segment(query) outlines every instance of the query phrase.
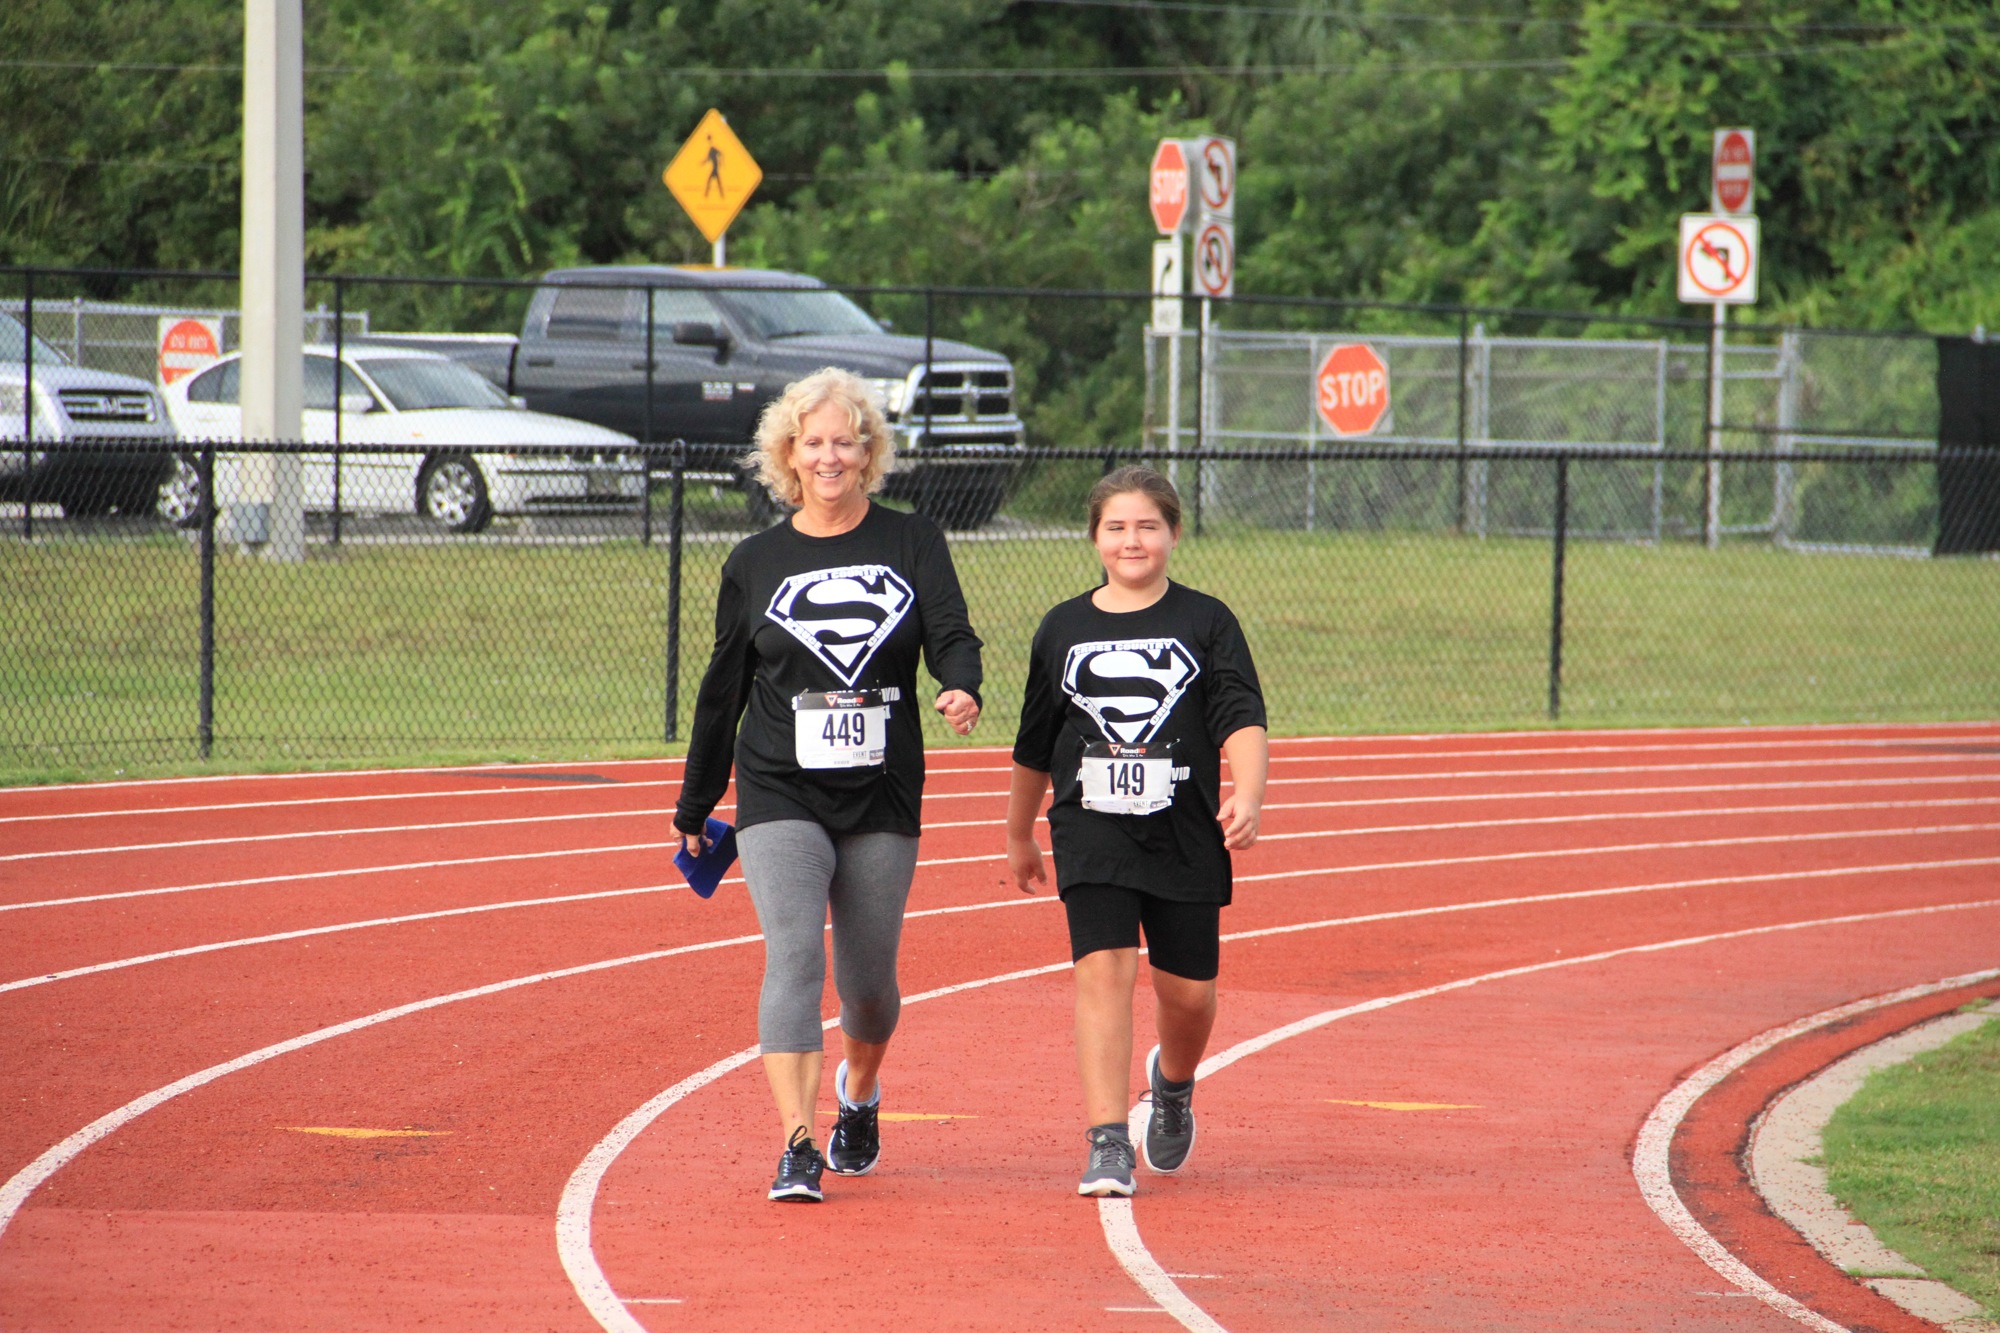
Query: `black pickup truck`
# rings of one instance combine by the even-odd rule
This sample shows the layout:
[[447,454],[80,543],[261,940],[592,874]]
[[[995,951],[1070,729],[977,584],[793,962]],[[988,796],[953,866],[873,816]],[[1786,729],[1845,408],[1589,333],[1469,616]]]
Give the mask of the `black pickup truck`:
[[[1014,463],[992,458],[993,447],[1023,448],[1023,425],[1016,408],[1013,367],[1003,355],[954,341],[892,333],[842,294],[807,276],[771,270],[622,266],[552,270],[531,299],[520,336],[465,337],[380,334],[366,340],[428,347],[448,354],[479,371],[537,411],[587,420],[651,441],[686,439],[695,475],[740,487],[754,517],[767,522],[778,513],[772,498],[737,461],[751,443],[757,416],[793,380],[830,364],[852,371],[881,391],[896,438],[899,466],[885,480],[885,494],[907,500],[948,528],[974,528],[988,522],[1004,499]],[[953,457],[969,447],[979,447],[976,458]]]

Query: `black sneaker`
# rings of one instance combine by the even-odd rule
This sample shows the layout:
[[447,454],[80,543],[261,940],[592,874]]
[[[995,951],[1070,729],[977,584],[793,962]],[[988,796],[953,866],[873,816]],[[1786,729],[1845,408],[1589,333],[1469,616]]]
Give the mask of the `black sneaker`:
[[776,1178],[767,1198],[774,1201],[820,1202],[824,1200],[820,1182],[825,1163],[806,1128],[802,1126],[793,1131],[780,1162]]
[[881,1093],[879,1079],[875,1099],[868,1106],[849,1103],[845,1091],[847,1064],[843,1060],[836,1071],[836,1089],[839,1108],[838,1117],[829,1138],[826,1163],[834,1173],[849,1176],[860,1176],[870,1173],[878,1163],[880,1152],[878,1113]]
[[1114,1195],[1128,1197],[1134,1193],[1133,1172],[1135,1162],[1133,1147],[1127,1135],[1104,1127],[1092,1127],[1087,1133],[1090,1149],[1088,1165],[1076,1189],[1080,1196],[1106,1197]]
[[1155,1046],[1149,1054],[1147,1063],[1152,1109],[1142,1142],[1146,1167],[1157,1173],[1170,1174],[1180,1169],[1187,1159],[1195,1140],[1196,1127],[1191,1105],[1192,1087],[1178,1095],[1165,1092],[1159,1069],[1159,1047]]

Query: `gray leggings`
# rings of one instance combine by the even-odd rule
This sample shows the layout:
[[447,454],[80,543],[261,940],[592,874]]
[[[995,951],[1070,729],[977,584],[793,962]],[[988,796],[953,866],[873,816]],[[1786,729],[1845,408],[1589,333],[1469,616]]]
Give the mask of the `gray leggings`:
[[820,1009],[825,974],[824,926],[831,908],[836,990],[841,1002],[841,1028],[850,1038],[871,1043],[887,1042],[896,1028],[901,1003],[896,974],[902,919],[917,859],[918,838],[891,833],[833,834],[813,821],[780,819],[740,829],[737,840],[746,880],[766,942],[766,960],[759,1007],[759,1037],[763,1052],[818,1052],[825,1048]]

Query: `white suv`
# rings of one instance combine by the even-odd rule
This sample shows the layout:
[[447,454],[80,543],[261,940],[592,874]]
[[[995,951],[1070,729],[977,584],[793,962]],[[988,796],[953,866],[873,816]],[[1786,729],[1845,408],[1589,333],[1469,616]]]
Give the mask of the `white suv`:
[[[0,499],[23,503],[27,498],[61,504],[65,515],[150,514],[160,501],[162,485],[175,473],[175,428],[155,388],[140,379],[76,366],[42,339],[35,339],[32,377],[27,362],[28,336],[19,321],[0,313]],[[32,447],[28,441],[32,414]]]

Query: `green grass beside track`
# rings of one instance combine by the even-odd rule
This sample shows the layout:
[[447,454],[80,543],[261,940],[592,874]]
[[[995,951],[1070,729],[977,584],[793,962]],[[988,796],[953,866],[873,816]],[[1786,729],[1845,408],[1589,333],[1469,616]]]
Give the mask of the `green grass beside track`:
[[1833,1194],[1890,1247],[1934,1277],[1984,1305],[1989,1317],[2000,1317],[2000,1022],[1999,1018],[1931,1052],[1871,1075],[1859,1093],[1836,1112],[1824,1135],[1825,1155]]
[[[189,542],[161,534],[134,540],[0,545],[0,782],[212,771],[638,756],[662,753],[668,565],[664,546],[623,540],[557,546],[474,541],[317,547],[297,566],[226,552],[218,556],[215,757],[196,759],[198,566]],[[1747,544],[1721,548],[1571,542],[1567,562],[1562,725],[1579,727],[1993,718],[2000,709],[2000,562],[1806,554]],[[1214,529],[1182,543],[1174,575],[1237,609],[1257,656],[1278,735],[1546,727],[1551,557],[1546,539]],[[1029,637],[1046,607],[1097,582],[1094,554],[1080,536],[1016,532],[953,539],[954,555],[987,655],[987,714],[972,744],[1010,741]],[[719,532],[686,547],[680,703],[682,736],[706,655],[717,572],[731,538]],[[926,738],[941,746],[955,739],[933,718]]]

